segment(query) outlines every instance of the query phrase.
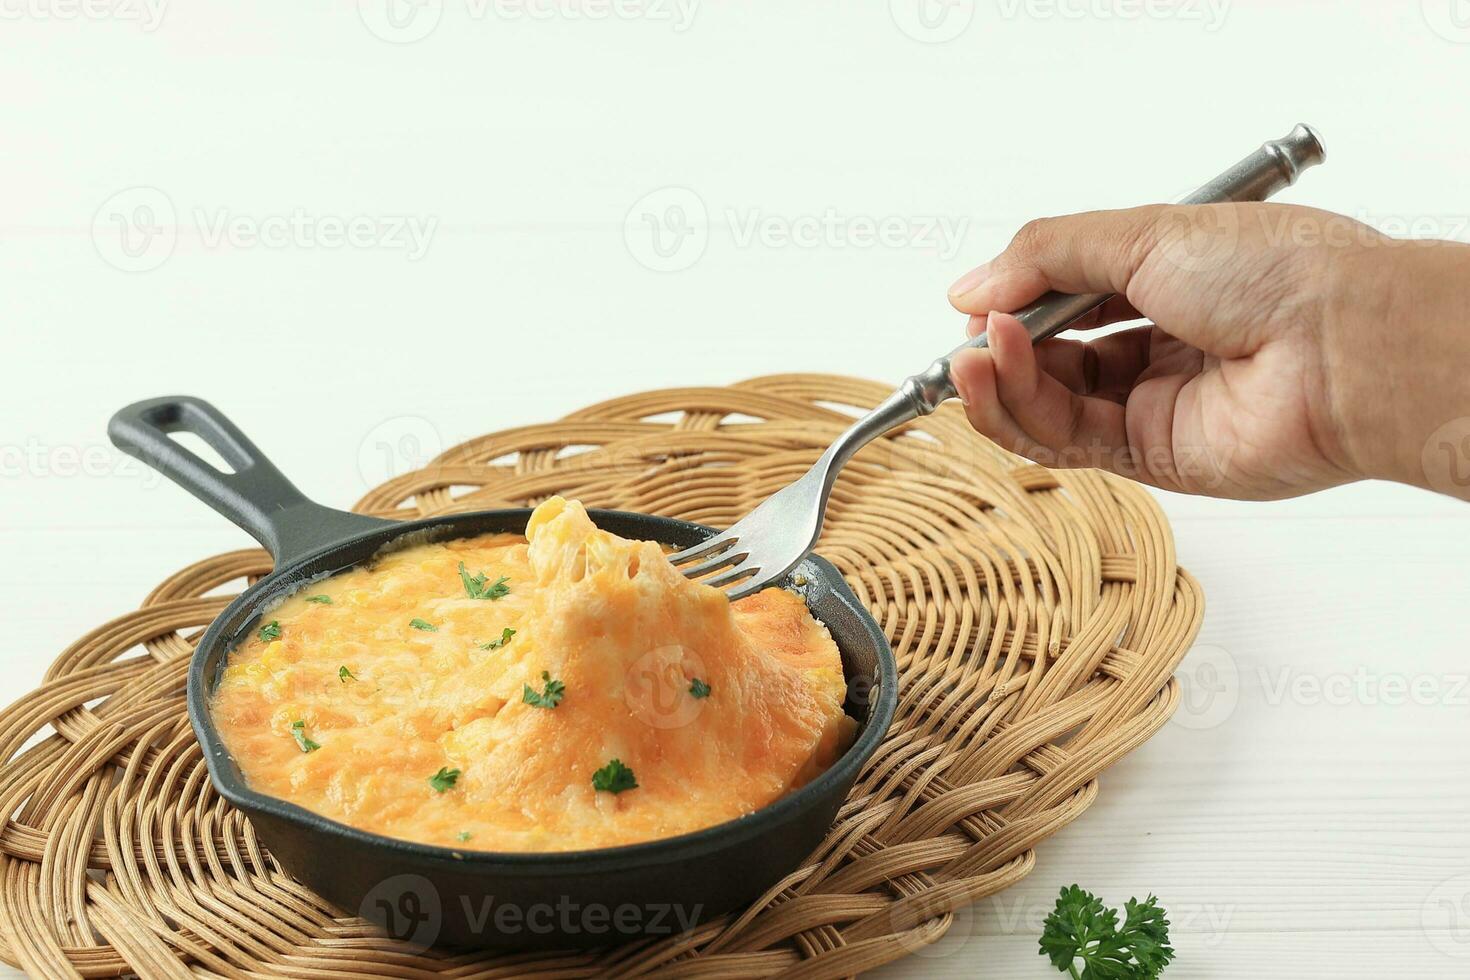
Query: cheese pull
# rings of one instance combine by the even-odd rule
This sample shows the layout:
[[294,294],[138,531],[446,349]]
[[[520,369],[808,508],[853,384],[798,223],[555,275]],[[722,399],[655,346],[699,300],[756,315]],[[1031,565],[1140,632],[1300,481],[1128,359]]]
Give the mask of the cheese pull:
[[830,636],[797,596],[772,588],[737,602],[676,572],[657,543],[627,540],[597,528],[581,504],[554,496],[533,510],[524,536],[494,535],[407,547],[311,586],[270,613],[279,635],[253,638],[235,652],[211,707],[220,733],[253,788],[359,828],[403,839],[478,850],[555,851],[613,846],[681,834],[746,815],[800,786],[828,767],[850,742],[855,724],[842,713],[845,687],[840,657]]

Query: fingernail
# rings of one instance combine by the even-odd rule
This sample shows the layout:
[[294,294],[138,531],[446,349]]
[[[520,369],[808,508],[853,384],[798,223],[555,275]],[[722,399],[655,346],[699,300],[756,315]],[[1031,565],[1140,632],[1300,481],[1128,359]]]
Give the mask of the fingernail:
[[987,317],[982,315],[971,315],[966,326],[966,333],[971,338],[979,336],[987,328]]
[[978,286],[988,278],[990,269],[988,262],[970,271],[960,278],[950,287],[948,292],[950,296],[960,297],[968,293]]
[[[963,407],[969,407],[970,401],[963,370],[954,370],[956,364],[952,360],[951,365],[951,378],[956,390],[956,394]],[[956,354],[956,360],[961,360],[969,354],[965,350]]]
[[1003,330],[998,333],[992,329],[999,321],[999,318],[1011,315],[993,310],[986,315],[986,320],[987,328],[986,332],[989,339],[989,346],[993,351],[998,341],[1004,346],[1005,342],[1003,339],[1004,333]]

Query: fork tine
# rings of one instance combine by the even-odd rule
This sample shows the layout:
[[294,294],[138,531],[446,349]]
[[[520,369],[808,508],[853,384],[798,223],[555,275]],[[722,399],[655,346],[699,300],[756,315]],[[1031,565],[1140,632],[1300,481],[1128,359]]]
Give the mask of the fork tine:
[[770,577],[759,573],[754,576],[725,590],[729,601],[733,602],[760,591],[771,584]]
[[730,529],[716,534],[697,544],[668,556],[668,560],[675,565],[708,555],[717,550],[724,550],[738,542],[738,536],[734,535]]
[[688,578],[695,578],[725,566],[744,562],[749,556],[746,551],[733,546],[693,566],[678,567],[678,571]]
[[743,561],[738,565],[711,578],[704,580],[703,584],[718,588],[732,583],[749,575],[759,575],[759,566]]

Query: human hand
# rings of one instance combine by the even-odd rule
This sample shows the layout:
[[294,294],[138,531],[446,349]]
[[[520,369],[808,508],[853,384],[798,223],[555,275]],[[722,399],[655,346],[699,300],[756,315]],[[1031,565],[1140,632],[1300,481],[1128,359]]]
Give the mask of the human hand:
[[[1441,424],[1470,415],[1470,245],[1392,239],[1350,218],[1309,208],[1250,203],[1191,206],[1155,206],[1044,219],[1026,225],[1002,254],[951,286],[950,303],[971,316],[969,332],[988,334],[988,349],[961,351],[952,361],[951,374],[973,427],[1007,449],[1052,467],[1098,466],[1165,489],[1239,499],[1272,499],[1293,496],[1362,478],[1392,479],[1470,496],[1470,479],[1449,484],[1427,472],[1426,440]],[[1118,294],[1074,330],[1142,318],[1153,322],[1089,341],[1049,339],[1034,348],[1014,312],[1048,291]]]

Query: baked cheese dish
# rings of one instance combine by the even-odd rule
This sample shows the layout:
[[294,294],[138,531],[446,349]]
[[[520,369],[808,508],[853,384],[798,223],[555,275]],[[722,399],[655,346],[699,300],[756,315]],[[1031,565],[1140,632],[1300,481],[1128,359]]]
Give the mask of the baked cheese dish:
[[216,727],[252,788],[353,826],[393,837],[465,849],[505,851],[564,851],[620,845],[681,834],[748,814],[813,778],[845,750],[855,726],[843,713],[845,682],[837,647],[798,596],[772,588],[731,604],[719,590],[683,578],[657,543],[626,540],[596,528],[581,504],[554,497],[535,509],[524,536],[494,535],[403,547],[368,564],[314,584],[282,603],[231,657],[211,704]]

